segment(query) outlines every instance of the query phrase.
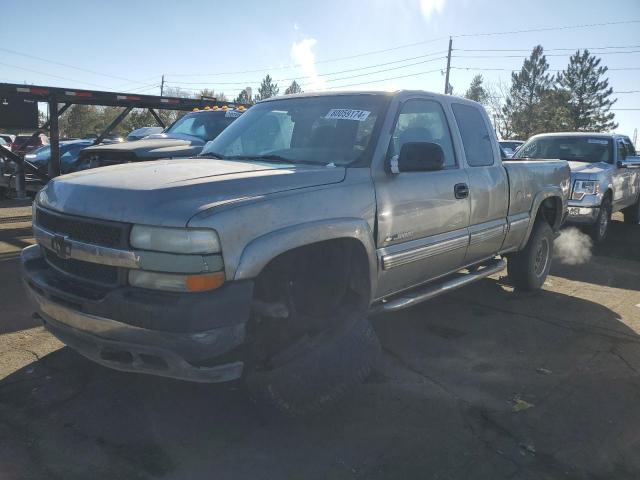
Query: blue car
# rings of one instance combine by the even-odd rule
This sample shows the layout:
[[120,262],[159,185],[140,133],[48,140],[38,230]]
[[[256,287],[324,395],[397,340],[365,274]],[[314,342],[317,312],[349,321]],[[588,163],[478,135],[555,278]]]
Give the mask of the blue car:
[[[77,140],[60,141],[60,156],[61,174],[70,173],[72,165],[78,157],[81,150],[94,144],[92,139],[81,139]],[[46,173],[48,170],[48,166],[51,155],[50,145],[46,145],[38,148],[25,155],[24,159],[35,165],[37,168]]]

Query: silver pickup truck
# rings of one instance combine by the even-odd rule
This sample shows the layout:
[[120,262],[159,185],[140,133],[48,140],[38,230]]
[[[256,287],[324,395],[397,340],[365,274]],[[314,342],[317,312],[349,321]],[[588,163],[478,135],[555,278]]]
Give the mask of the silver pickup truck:
[[619,211],[623,211],[625,223],[634,224],[640,223],[640,160],[629,137],[619,134],[568,132],[536,135],[530,138],[522,148],[514,155],[514,159],[560,158],[568,161],[571,169],[571,180],[572,190],[569,202],[567,222],[586,227],[595,243],[602,243],[607,235],[612,213]]
[[34,206],[33,228],[38,244],[22,251],[23,278],[45,326],[65,343],[96,362],[120,370],[148,373],[199,382],[217,382],[243,378],[255,396],[292,416],[314,411],[335,400],[351,384],[365,378],[380,347],[367,319],[368,313],[403,309],[507,268],[512,284],[519,289],[540,289],[550,268],[554,237],[564,219],[569,192],[569,168],[566,161],[501,161],[498,143],[482,106],[461,98],[414,91],[293,95],[260,101],[210,143],[198,158],[135,163],[102,168],[59,177],[40,192]]

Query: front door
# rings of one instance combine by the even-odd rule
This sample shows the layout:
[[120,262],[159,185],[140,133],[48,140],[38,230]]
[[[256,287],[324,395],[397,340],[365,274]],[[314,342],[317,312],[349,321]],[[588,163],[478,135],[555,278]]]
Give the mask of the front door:
[[468,184],[467,173],[456,159],[448,119],[442,106],[438,101],[427,98],[410,98],[400,105],[387,155],[387,161],[393,156],[399,154],[402,145],[408,142],[430,142],[439,144],[444,153],[444,169],[439,171],[390,173],[376,178],[375,185],[378,210],[378,224],[377,241],[381,272],[376,297],[380,298],[392,292],[402,290],[458,269],[463,262],[468,243],[468,233],[470,203],[468,195],[461,194],[460,186]]

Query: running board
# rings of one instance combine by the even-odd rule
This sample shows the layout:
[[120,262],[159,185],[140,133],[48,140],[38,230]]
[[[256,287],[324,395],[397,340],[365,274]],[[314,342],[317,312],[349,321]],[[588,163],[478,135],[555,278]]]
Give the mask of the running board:
[[466,274],[461,274],[453,278],[446,278],[438,283],[428,285],[428,286],[402,293],[379,305],[374,311],[379,312],[384,312],[395,311],[410,307],[443,294],[447,293],[506,269],[507,261],[503,259],[494,259],[478,269],[477,271]]

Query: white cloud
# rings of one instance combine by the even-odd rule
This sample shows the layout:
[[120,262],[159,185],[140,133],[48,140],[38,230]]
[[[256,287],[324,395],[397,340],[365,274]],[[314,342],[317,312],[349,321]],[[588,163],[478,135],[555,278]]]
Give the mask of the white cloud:
[[445,4],[445,0],[420,0],[420,9],[422,14],[426,20],[429,20],[434,12],[437,13],[441,13],[444,8]]
[[305,90],[314,90],[321,89],[326,87],[326,82],[317,74],[315,63],[315,56],[313,49],[317,43],[317,40],[313,38],[306,38],[298,42],[294,42],[292,45],[290,55],[294,64],[298,65],[306,79],[299,81],[300,84],[304,83],[306,86]]
[[300,28],[297,22],[293,24],[293,26],[294,30],[298,31]]

